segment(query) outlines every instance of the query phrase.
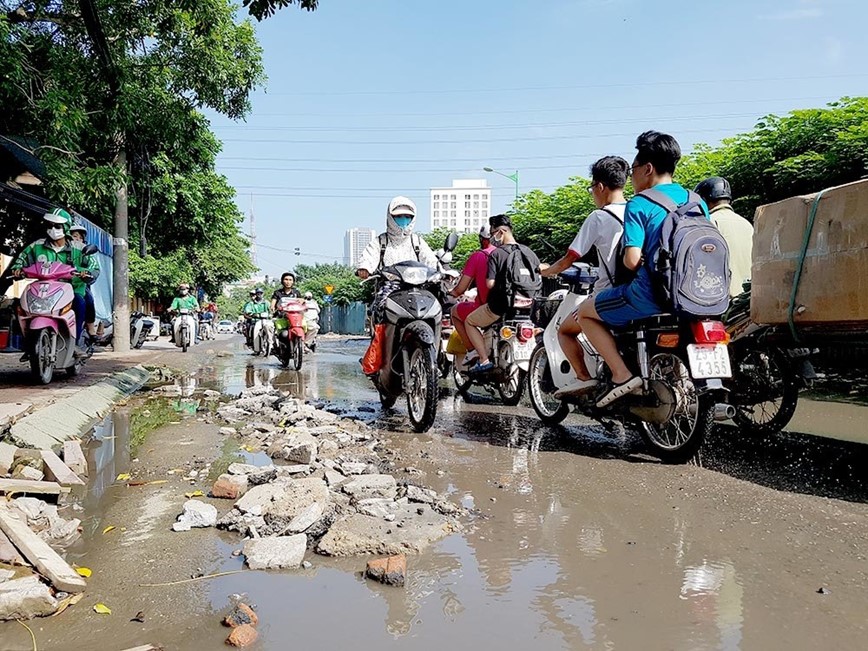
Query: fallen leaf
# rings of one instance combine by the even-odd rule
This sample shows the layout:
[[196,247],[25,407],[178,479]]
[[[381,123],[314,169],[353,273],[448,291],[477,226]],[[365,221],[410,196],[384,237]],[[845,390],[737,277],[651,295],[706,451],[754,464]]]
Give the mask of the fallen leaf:
[[102,603],[98,603],[93,606],[94,611],[99,614],[105,614],[109,615],[112,613],[111,609]]
[[196,490],[192,492],[185,493],[185,497],[189,499],[195,497],[203,497],[204,495],[203,491],[199,490]]
[[78,593],[69,595],[58,603],[58,609],[50,616],[54,617],[59,615],[67,609],[68,607],[77,603],[84,597],[84,593]]
[[117,475],[116,481],[125,481],[130,479],[131,475],[128,473],[121,473]]
[[105,528],[102,533],[105,534],[115,529],[116,528],[114,525],[110,525]]
[[75,571],[81,576],[87,578],[91,577],[92,573],[92,569],[85,567],[75,567]]
[[168,480],[154,480],[150,481],[138,480],[136,481],[132,481],[128,482],[127,486],[133,487],[151,485],[155,485],[168,483]]
[[144,623],[145,619],[145,615],[143,611],[139,611],[136,615],[135,617],[130,620],[135,622]]

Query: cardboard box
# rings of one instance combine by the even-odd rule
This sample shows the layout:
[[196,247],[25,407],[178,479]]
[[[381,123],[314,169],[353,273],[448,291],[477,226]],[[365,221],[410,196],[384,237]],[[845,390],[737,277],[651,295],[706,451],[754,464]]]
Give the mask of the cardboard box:
[[[801,325],[834,325],[849,329],[868,327],[868,179],[827,189],[820,198],[795,301],[794,323]],[[752,321],[762,324],[787,324],[790,298],[811,209],[817,194],[788,199],[756,208],[754,224],[751,312]]]

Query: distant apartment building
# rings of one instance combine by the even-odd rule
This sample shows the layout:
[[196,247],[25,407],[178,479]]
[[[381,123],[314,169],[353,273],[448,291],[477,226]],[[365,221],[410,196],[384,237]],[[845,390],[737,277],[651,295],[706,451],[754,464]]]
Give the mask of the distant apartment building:
[[451,188],[431,188],[430,193],[430,205],[431,229],[444,228],[461,233],[468,233],[477,232],[482,224],[486,224],[490,215],[491,197],[491,190],[485,180],[471,179],[453,180]]
[[368,245],[378,235],[374,229],[366,228],[353,228],[346,231],[344,246],[344,263],[352,267],[356,266],[363,251]]

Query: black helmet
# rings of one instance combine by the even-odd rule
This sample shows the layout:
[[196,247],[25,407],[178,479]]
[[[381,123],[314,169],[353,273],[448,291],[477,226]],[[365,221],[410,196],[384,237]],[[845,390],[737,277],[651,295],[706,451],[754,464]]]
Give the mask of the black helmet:
[[722,200],[732,200],[732,194],[729,182],[724,178],[716,176],[704,180],[697,185],[694,191],[707,202],[712,202]]

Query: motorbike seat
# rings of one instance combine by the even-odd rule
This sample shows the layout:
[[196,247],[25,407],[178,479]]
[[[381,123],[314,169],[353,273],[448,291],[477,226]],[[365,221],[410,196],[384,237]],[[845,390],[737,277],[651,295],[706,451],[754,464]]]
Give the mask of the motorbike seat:
[[646,329],[672,327],[679,325],[679,319],[676,315],[669,313],[662,313],[631,321],[623,327],[613,328],[617,332],[627,332],[636,331],[642,329]]

